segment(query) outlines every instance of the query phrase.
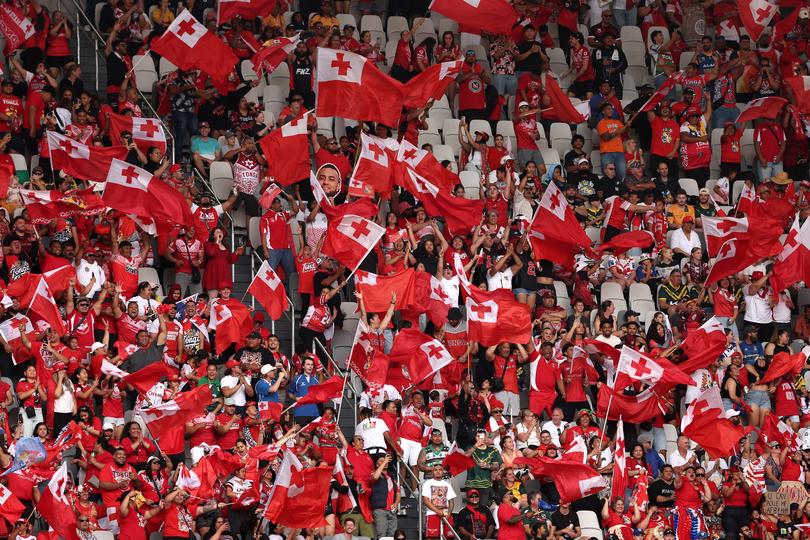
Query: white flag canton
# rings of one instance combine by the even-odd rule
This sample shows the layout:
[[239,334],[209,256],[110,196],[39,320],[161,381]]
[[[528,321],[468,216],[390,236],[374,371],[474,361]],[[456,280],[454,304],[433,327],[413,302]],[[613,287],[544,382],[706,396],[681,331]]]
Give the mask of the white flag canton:
[[191,48],[195,47],[198,42],[205,34],[207,30],[203,25],[199,23],[187,9],[184,9],[169,26],[168,31],[174,34],[184,43]]
[[481,303],[477,303],[470,297],[468,297],[466,303],[466,307],[470,320],[487,323],[497,323],[498,315],[498,303],[494,300],[488,300]]
[[350,52],[323,48],[318,48],[318,83],[333,81],[354,83],[359,84],[362,78],[362,74],[366,61],[364,57]]
[[350,238],[368,250],[372,249],[379,239],[384,233],[384,229],[379,225],[359,216],[353,215],[348,215],[343,217],[337,226],[337,230]]
[[124,161],[113,159],[106,179],[107,182],[143,191],[148,191],[149,184],[152,178],[151,174],[144,170],[134,166]]

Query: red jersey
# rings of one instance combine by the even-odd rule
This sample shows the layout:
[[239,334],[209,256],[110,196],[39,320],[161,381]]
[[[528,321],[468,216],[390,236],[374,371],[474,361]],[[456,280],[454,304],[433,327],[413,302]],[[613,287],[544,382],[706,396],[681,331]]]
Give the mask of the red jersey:
[[142,258],[139,256],[135,256],[128,259],[119,254],[112,257],[109,263],[113,282],[122,286],[124,297],[131,298],[137,290],[137,286],[139,281],[138,270],[142,263]]
[[627,216],[627,211],[630,207],[632,203],[614,195],[605,199],[605,214],[606,218],[605,223],[610,226],[620,229],[624,229]]
[[592,63],[591,55],[587,47],[582,46],[577,50],[571,50],[571,62],[575,72],[578,72],[584,68],[583,74],[579,76],[574,80],[577,82],[592,81],[595,77],[594,69]]
[[690,482],[684,479],[680,488],[676,489],[675,498],[676,506],[687,508],[698,509],[702,507],[702,502],[700,498],[700,493],[699,489],[702,490],[702,487],[697,487]]
[[538,133],[538,123],[534,117],[527,117],[514,122],[514,130],[515,130],[517,146],[518,150],[537,150],[537,145],[535,137]]
[[327,305],[325,294],[313,299],[302,322],[302,326],[318,333],[322,333],[331,325],[333,320],[331,308]]
[[651,142],[651,154],[658,156],[666,156],[674,150],[676,139],[679,129],[677,122],[673,118],[664,119],[657,115],[650,124],[653,135]]
[[176,504],[171,504],[163,513],[163,528],[162,532],[164,537],[171,537],[188,538],[193,530],[194,518],[187,509]]
[[721,163],[734,163],[738,164],[741,163],[741,149],[740,140],[742,135],[742,131],[735,131],[735,133],[731,135],[721,137]]
[[417,442],[421,441],[424,429],[421,418],[412,407],[407,407],[402,413],[402,417],[399,422],[399,428],[397,432],[400,437]]
[[76,336],[78,340],[79,346],[85,347],[89,348],[95,341],[94,335],[94,331],[96,315],[91,307],[86,314],[82,314],[76,309],[68,316],[66,330],[71,334]]
[[737,307],[737,301],[734,295],[726,289],[718,288],[711,296],[714,307],[714,315],[718,317],[733,317],[735,308]]
[[176,263],[176,273],[192,274],[192,261],[198,260],[199,255],[203,248],[202,243],[196,237],[189,243],[183,237],[175,239],[171,246]]
[[293,244],[292,233],[288,223],[292,217],[290,213],[285,211],[279,212],[269,211],[260,218],[259,228],[261,236],[268,249],[292,249]]
[[313,281],[315,272],[317,271],[318,265],[317,261],[311,257],[304,257],[303,255],[299,255],[296,259],[296,268],[299,275],[299,292],[305,294],[314,294],[314,285]]
[[117,332],[118,340],[126,344],[134,344],[136,335],[141,330],[145,330],[147,327],[147,323],[141,320],[131,318],[127,313],[123,313],[120,317],[116,319]]
[[180,339],[183,329],[181,324],[178,321],[174,320],[166,323],[167,336],[166,334],[165,353],[166,356],[172,359],[176,359],[181,349],[180,343]]
[[[126,463],[122,466],[118,466],[115,462],[111,462],[100,472],[99,477],[100,482],[119,482],[123,480],[130,480],[130,477],[135,475],[136,471],[130,464]],[[113,490],[101,490],[103,504],[107,507],[118,507],[117,500],[125,490],[118,488]]]
[[[237,440],[240,438],[240,433],[241,423],[238,420],[231,425],[229,430],[223,434],[217,436],[217,444],[224,450],[228,450],[232,449]],[[225,413],[221,413],[216,416],[217,421],[220,425],[225,426],[231,420],[232,416]]]
[[189,441],[190,447],[200,446],[203,443],[210,445],[216,444],[216,437],[214,431],[214,423],[215,417],[213,412],[206,412],[205,414],[199,415],[193,418],[190,423],[196,426],[201,424],[204,426],[190,435]]
[[465,62],[462,67],[462,74],[472,73],[472,76],[467,79],[459,85],[458,102],[458,109],[461,110],[473,109],[473,110],[486,108],[485,87],[483,80],[481,77],[482,69],[481,65],[476,63],[473,67]]
[[[711,146],[710,141],[686,142],[682,140],[680,146],[680,155],[681,167],[686,170],[690,170],[709,166],[711,159]],[[692,125],[688,122],[684,122],[679,130],[683,134],[688,134],[692,136],[702,136],[707,134],[707,128],[705,118],[701,117],[697,126]]]
[[[800,412],[798,403],[796,399],[795,390],[791,382],[783,380],[777,387],[774,395],[775,407],[774,411],[776,415],[781,417],[794,416],[799,416]],[[785,480],[783,475],[783,480]]]
[[9,118],[8,120],[0,121],[0,131],[14,133],[19,132],[23,120],[24,110],[22,102],[19,97],[12,94],[2,94],[0,97],[0,112]]

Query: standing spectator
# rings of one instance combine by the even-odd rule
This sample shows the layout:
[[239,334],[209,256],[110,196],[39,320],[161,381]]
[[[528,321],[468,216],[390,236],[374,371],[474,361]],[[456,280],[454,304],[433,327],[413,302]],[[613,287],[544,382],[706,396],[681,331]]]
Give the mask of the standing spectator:
[[455,520],[455,527],[464,540],[471,540],[479,538],[492,538],[495,529],[494,520],[489,507],[481,504],[479,491],[475,489],[469,489],[466,494],[466,498],[467,504],[458,514]]
[[680,152],[682,173],[684,177],[689,177],[695,179],[700,189],[705,187],[710,175],[711,147],[708,129],[709,122],[712,114],[711,105],[707,106],[706,112],[702,114],[697,108],[690,108],[686,113],[687,121],[682,124],[680,130]]
[[[308,394],[308,388],[319,383],[319,379],[314,373],[314,361],[310,358],[306,358],[302,364],[303,372],[295,376],[290,382],[287,388],[288,400],[294,401]],[[317,405],[313,404],[307,404],[294,407],[295,420],[297,424],[304,426],[308,424],[319,415],[319,410]]]
[[444,479],[444,469],[441,463],[436,463],[432,470],[432,478],[422,483],[421,501],[426,508],[425,537],[429,539],[437,539],[444,536],[448,522],[452,527],[452,501],[456,498],[456,494],[451,484]]
[[595,74],[591,54],[585,44],[585,38],[581,32],[576,32],[571,34],[568,40],[568,44],[570,48],[570,62],[569,69],[562,75],[562,79],[572,75],[573,80],[568,89],[569,96],[576,97],[581,100],[590,100],[593,94]]
[[613,117],[614,113],[613,104],[606,100],[601,103],[600,109],[602,113],[602,118],[597,124],[596,129],[600,138],[599,144],[601,167],[604,172],[609,164],[615,165],[617,178],[624,179],[626,172],[626,165],[622,140],[626,127],[623,122]]
[[[269,211],[262,216],[259,223],[259,229],[262,240],[262,247],[264,251],[264,255],[272,269],[275,270],[279,265],[283,266],[285,275],[285,282],[296,270],[292,252],[293,248],[293,241],[290,223],[294,217],[287,211],[282,211],[280,197],[277,196],[272,202]],[[285,197],[289,197],[282,192]]]
[[593,62],[596,84],[600,84],[603,82],[609,82],[614,90],[618,98],[622,100],[623,94],[623,76],[628,64],[626,57],[622,49],[616,43],[615,36],[611,33],[605,33],[601,46],[594,51],[593,58]]
[[493,59],[492,77],[493,83],[499,95],[504,97],[516,95],[517,91],[516,58],[519,54],[519,50],[509,36],[499,36],[490,42],[490,54]]
[[185,297],[187,289],[189,294],[202,293],[202,275],[201,271],[204,255],[203,243],[196,236],[196,227],[189,227],[180,234],[174,241],[169,244],[169,250],[166,256],[168,260],[175,264],[175,283],[181,286],[181,295]]
[[204,249],[205,259],[205,266],[202,279],[202,289],[206,290],[211,300],[219,295],[219,289],[225,286],[232,286],[232,281],[230,273],[230,268],[244,252],[244,247],[240,247],[232,252],[224,245],[225,229],[217,227],[211,232],[211,240],[205,243]]
[[388,454],[377,459],[377,467],[371,475],[371,485],[370,506],[372,510],[375,530],[377,537],[392,536],[397,528],[397,512],[400,502],[400,488],[387,471],[392,459]]
[[515,70],[518,78],[522,77],[525,73],[540,73],[542,70],[543,61],[548,59],[543,52],[541,44],[536,40],[537,36],[537,28],[531,24],[527,24],[523,29],[523,40],[517,44],[518,53],[515,57]]
[[783,171],[783,157],[785,152],[787,139],[780,123],[772,120],[764,119],[758,122],[754,131],[754,146],[757,162],[757,174],[760,182],[767,182],[779,173]]
[[680,129],[677,122],[672,117],[672,110],[668,100],[663,100],[655,111],[648,111],[647,115],[652,133],[650,153],[650,170],[660,174],[659,165],[665,163],[668,173],[677,174],[678,162],[676,158],[680,145]]
[[491,80],[489,72],[478,62],[475,49],[467,49],[465,54],[461,72],[457,79],[459,87],[458,102],[458,117],[469,124],[473,120],[485,120],[487,116],[487,111],[485,89]]

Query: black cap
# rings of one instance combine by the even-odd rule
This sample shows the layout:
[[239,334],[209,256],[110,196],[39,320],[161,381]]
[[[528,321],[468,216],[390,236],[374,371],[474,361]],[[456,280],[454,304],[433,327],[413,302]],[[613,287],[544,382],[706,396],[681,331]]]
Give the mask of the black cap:
[[248,340],[249,339],[261,339],[261,334],[258,332],[252,332],[247,335]]
[[451,320],[460,320],[462,319],[462,315],[460,309],[456,307],[454,307],[449,309],[448,314],[448,319]]
[[2,86],[9,85],[14,85],[13,81],[10,79],[3,79],[2,82]]
[[670,535],[674,536],[675,534],[674,530],[670,528],[671,529],[666,529],[663,533],[664,536]]
[[626,311],[625,314],[626,317],[633,316],[639,317],[637,316],[641,315],[637,312],[631,309]]

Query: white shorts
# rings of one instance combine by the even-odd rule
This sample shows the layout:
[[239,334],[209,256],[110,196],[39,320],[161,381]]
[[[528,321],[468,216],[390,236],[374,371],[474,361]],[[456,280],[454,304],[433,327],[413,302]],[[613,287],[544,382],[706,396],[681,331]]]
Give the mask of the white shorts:
[[113,424],[114,427],[122,426],[126,424],[123,418],[109,417],[104,417],[103,420],[102,425],[109,423]]
[[495,393],[496,398],[504,404],[503,417],[512,417],[519,416],[521,411],[520,406],[520,399],[518,394],[505,391]]
[[402,461],[411,467],[417,465],[419,456],[422,449],[421,443],[400,437],[399,444],[403,452]]

